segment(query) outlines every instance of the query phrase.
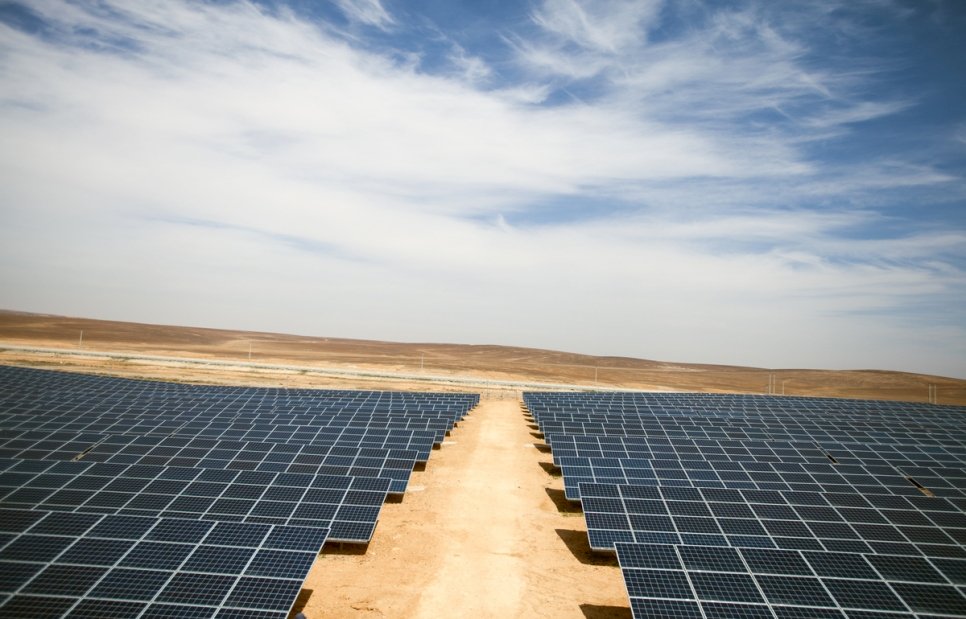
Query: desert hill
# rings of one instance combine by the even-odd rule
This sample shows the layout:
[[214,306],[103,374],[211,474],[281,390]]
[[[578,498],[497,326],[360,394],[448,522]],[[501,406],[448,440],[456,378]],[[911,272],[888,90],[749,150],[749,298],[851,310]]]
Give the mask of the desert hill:
[[[881,370],[836,370],[760,368],[666,362],[622,357],[600,357],[565,352],[506,346],[388,342],[107,321],[7,311],[0,311],[0,363],[192,381],[351,388],[428,388],[432,377],[449,377],[449,388],[463,380],[536,383],[566,387],[753,393],[781,394],[921,401],[929,401],[931,391],[940,404],[966,404],[966,381],[952,378]],[[237,363],[239,367],[201,368],[137,360],[139,354]],[[322,377],[312,372],[312,368],[341,370],[347,375]],[[303,370],[270,372],[271,365],[297,366]],[[111,359],[76,355],[100,352],[119,353]],[[59,349],[62,353],[26,351],[22,348]],[[256,375],[247,367],[250,363],[261,366]]]

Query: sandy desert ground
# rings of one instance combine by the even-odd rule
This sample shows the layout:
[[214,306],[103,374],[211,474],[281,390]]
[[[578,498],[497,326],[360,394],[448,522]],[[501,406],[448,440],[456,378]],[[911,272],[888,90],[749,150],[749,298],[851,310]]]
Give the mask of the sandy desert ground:
[[[549,617],[598,619],[631,617],[617,560],[590,553],[579,507],[565,500],[562,481],[535,427],[520,407],[520,386],[485,381],[539,382],[592,387],[765,393],[771,373],[777,389],[793,394],[925,401],[933,384],[940,403],[966,404],[966,380],[881,371],[788,370],[677,364],[622,358],[605,358],[509,347],[390,343],[130,324],[0,312],[0,363],[199,383],[362,389],[453,390],[482,392],[482,401],[433,454],[425,470],[414,472],[403,501],[386,504],[372,542],[364,552],[355,547],[327,547],[311,571],[295,607],[309,619],[328,617]],[[229,362],[233,365],[213,367],[181,361],[137,360],[140,355]],[[64,349],[73,354],[24,349]],[[429,377],[447,377],[444,383],[430,382]],[[326,375],[328,367],[348,374]],[[303,368],[279,370],[272,364]],[[112,357],[97,356],[103,352],[119,353]]]

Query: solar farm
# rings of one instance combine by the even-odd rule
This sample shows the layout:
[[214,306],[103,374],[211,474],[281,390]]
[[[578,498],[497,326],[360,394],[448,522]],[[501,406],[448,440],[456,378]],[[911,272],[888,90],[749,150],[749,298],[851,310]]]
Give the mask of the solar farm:
[[543,434],[562,473],[567,500],[579,501],[586,522],[589,547],[598,552],[616,553],[634,618],[819,617],[966,617],[966,409],[903,403],[709,394],[600,394],[526,393],[525,407]]
[[[442,606],[453,616],[716,617],[966,618],[966,407],[868,400],[689,393],[527,391],[496,403],[480,394],[197,385],[0,366],[0,617],[290,617],[303,609],[308,619],[370,612],[387,616],[434,616]],[[336,599],[350,589],[366,600],[377,598],[388,582],[417,602],[384,607]],[[601,606],[594,592],[621,588],[619,602]],[[447,509],[464,505],[450,516],[429,509],[431,493]],[[421,569],[420,553],[447,559],[431,569]],[[390,525],[378,523],[402,507]]]
[[0,366],[0,617],[287,617],[315,559],[326,543],[365,544],[371,540],[387,497],[404,495],[412,469],[428,460],[434,446],[479,402],[479,395],[387,392],[360,392],[213,387],[98,377]]

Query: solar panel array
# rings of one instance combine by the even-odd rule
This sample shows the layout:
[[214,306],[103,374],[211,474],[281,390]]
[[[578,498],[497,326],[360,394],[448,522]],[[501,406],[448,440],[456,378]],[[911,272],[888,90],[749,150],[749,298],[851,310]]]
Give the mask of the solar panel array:
[[564,477],[566,497],[581,502],[592,550],[616,552],[635,617],[764,617],[787,618],[826,617],[966,617],[966,408],[892,402],[706,394],[589,394],[526,393],[524,404],[543,434]]
[[370,541],[387,495],[404,493],[415,464],[426,461],[433,447],[478,401],[478,395],[200,386],[110,378],[0,366],[0,616],[141,617],[286,617],[318,552],[326,542],[363,543]]

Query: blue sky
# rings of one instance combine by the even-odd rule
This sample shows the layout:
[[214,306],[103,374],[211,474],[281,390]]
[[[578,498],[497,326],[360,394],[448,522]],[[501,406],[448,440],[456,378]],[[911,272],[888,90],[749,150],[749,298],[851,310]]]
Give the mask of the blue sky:
[[966,11],[964,2],[863,0],[798,2],[516,1],[151,2],[37,0],[0,4],[0,308],[101,318],[384,340],[507,344],[674,361],[789,367],[896,369],[966,377]]

